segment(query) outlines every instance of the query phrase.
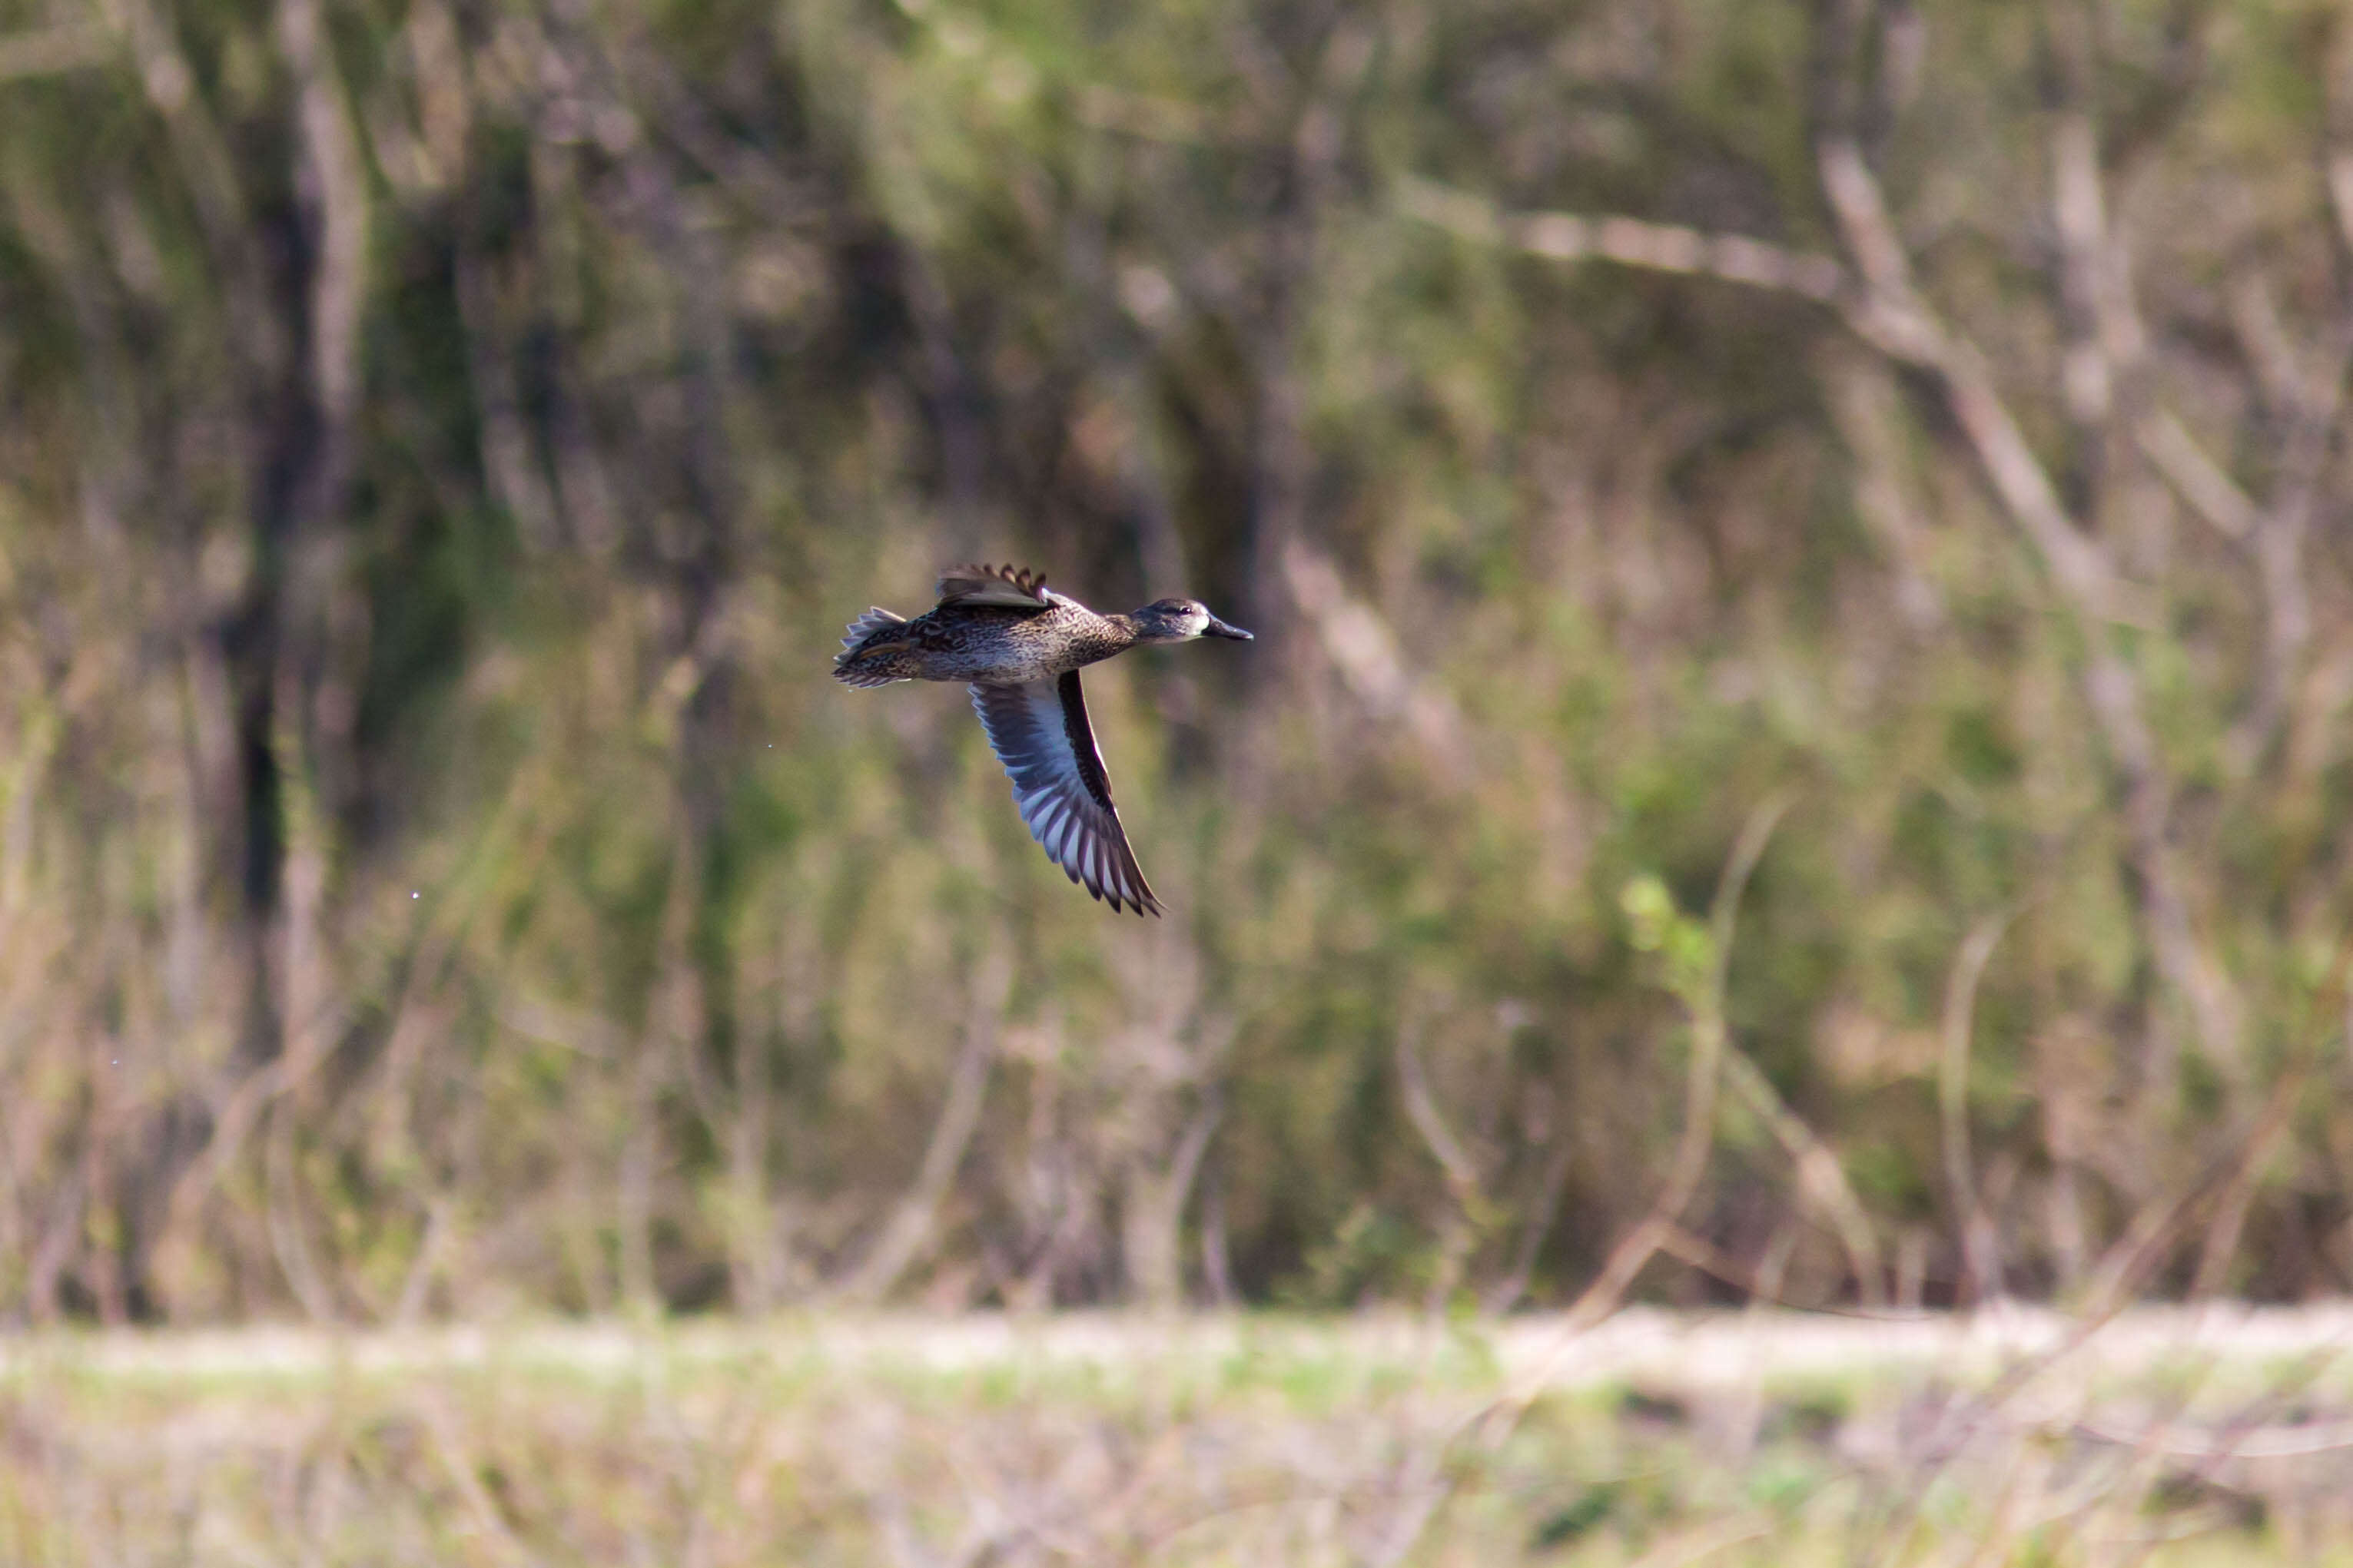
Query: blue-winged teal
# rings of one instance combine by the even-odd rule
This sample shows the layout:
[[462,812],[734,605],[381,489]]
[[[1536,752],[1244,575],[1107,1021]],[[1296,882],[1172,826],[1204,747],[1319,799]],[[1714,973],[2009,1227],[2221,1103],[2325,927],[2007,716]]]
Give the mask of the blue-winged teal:
[[1101,615],[1047,587],[1043,575],[1010,567],[953,567],[939,578],[935,608],[912,621],[876,606],[850,624],[834,664],[835,678],[856,688],[911,679],[966,682],[995,754],[1008,773],[1023,819],[1050,858],[1100,900],[1155,914],[1162,912],[1125,839],[1086,712],[1079,669],[1138,646],[1188,641],[1205,636],[1249,641],[1253,635],[1224,623],[1194,600],[1166,598],[1127,615]]

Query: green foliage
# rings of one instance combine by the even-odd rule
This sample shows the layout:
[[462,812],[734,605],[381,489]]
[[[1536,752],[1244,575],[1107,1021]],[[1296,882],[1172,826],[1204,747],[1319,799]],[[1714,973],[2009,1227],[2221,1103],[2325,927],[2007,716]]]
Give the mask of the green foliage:
[[[2105,5],[2077,32],[1993,7],[1508,1],[1370,12],[1273,4],[519,5],[127,2],[86,25],[0,12],[0,1316],[366,1318],[792,1303],[859,1294],[936,1303],[1563,1301],[1656,1198],[1684,1117],[1694,1019],[1756,1066],[1647,1293],[1696,1300],[1778,1255],[1781,1292],[1809,1301],[1962,1292],[1964,1216],[1987,1212],[2010,1289],[2079,1292],[2135,1255],[2136,1219],[2175,1216],[2135,1288],[2341,1289],[2346,1096],[2320,1046],[2344,1011],[2353,582],[2327,523],[2348,500],[2337,440],[2345,232],[2310,155],[2343,131],[2346,30],[2317,11]],[[958,693],[841,690],[824,674],[840,626],[870,602],[917,608],[934,568],[976,555],[1029,560],[1095,604],[1193,592],[1261,634],[1253,646],[1124,658],[1088,679],[1131,837],[1173,913],[1150,928],[1108,921],[1035,852]],[[1821,149],[1845,126],[1949,360],[1857,311],[1868,250],[1832,196]],[[2114,584],[2093,605],[2020,507],[2021,461]],[[1762,240],[1844,269],[1828,304],[1710,244]],[[1744,823],[1788,800],[1736,909],[1712,915]],[[2072,115],[2090,132],[2098,211],[2066,195]],[[1583,260],[1515,215],[1584,214]],[[1965,997],[1957,958],[1988,921],[2001,932]],[[2295,1115],[2260,1113],[2290,1072]]]

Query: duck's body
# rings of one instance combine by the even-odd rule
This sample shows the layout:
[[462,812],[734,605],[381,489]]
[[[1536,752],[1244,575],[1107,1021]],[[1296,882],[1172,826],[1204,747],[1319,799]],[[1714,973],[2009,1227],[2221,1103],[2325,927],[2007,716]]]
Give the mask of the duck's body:
[[1120,825],[1084,707],[1078,670],[1135,647],[1213,636],[1248,641],[1251,635],[1227,625],[1192,600],[1162,600],[1128,615],[1102,615],[1045,586],[1042,575],[1006,567],[958,567],[941,575],[935,608],[912,621],[874,607],[850,625],[833,668],[837,679],[859,688],[913,679],[966,682],[993,748],[1013,781],[1015,796],[1032,832],[1051,858],[1099,899],[1157,914],[1161,908],[1141,874]]
[[1025,610],[948,601],[913,620],[876,620],[890,612],[872,610],[850,629],[860,635],[837,663],[837,678],[854,686],[874,686],[902,679],[1018,684],[1050,679],[1125,651],[1139,640],[1130,616],[1101,615],[1059,594],[1050,594],[1045,607]]

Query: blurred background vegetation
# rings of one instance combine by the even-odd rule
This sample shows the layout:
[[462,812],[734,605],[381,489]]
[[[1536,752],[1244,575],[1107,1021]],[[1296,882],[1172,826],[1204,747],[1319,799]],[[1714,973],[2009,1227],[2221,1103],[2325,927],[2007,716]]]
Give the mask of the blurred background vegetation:
[[[1198,0],[1122,7],[1046,0],[0,0],[0,1319],[365,1321],[853,1302],[1560,1305],[1580,1293],[1863,1305],[2341,1291],[2353,1276],[2353,1127],[2343,1044],[2353,821],[2353,477],[2339,434],[2353,331],[2353,25],[2305,0]],[[1090,682],[1132,836],[1171,916],[1117,921],[1030,846],[960,691],[845,692],[825,673],[842,625],[870,603],[921,609],[936,568],[974,556],[1029,563],[1102,607],[1189,592],[1260,635],[1253,647],[1124,658]]]

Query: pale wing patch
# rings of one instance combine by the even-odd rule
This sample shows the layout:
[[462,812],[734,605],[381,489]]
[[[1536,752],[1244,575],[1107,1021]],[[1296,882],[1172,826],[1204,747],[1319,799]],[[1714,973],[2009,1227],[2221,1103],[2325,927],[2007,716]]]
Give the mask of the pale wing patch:
[[973,684],[971,699],[997,756],[1012,780],[1014,798],[1033,837],[1071,879],[1115,907],[1158,914],[1162,910],[1137,865],[1111,798],[1108,781],[1087,720],[1078,674],[1074,670],[1052,680],[1010,685]]

